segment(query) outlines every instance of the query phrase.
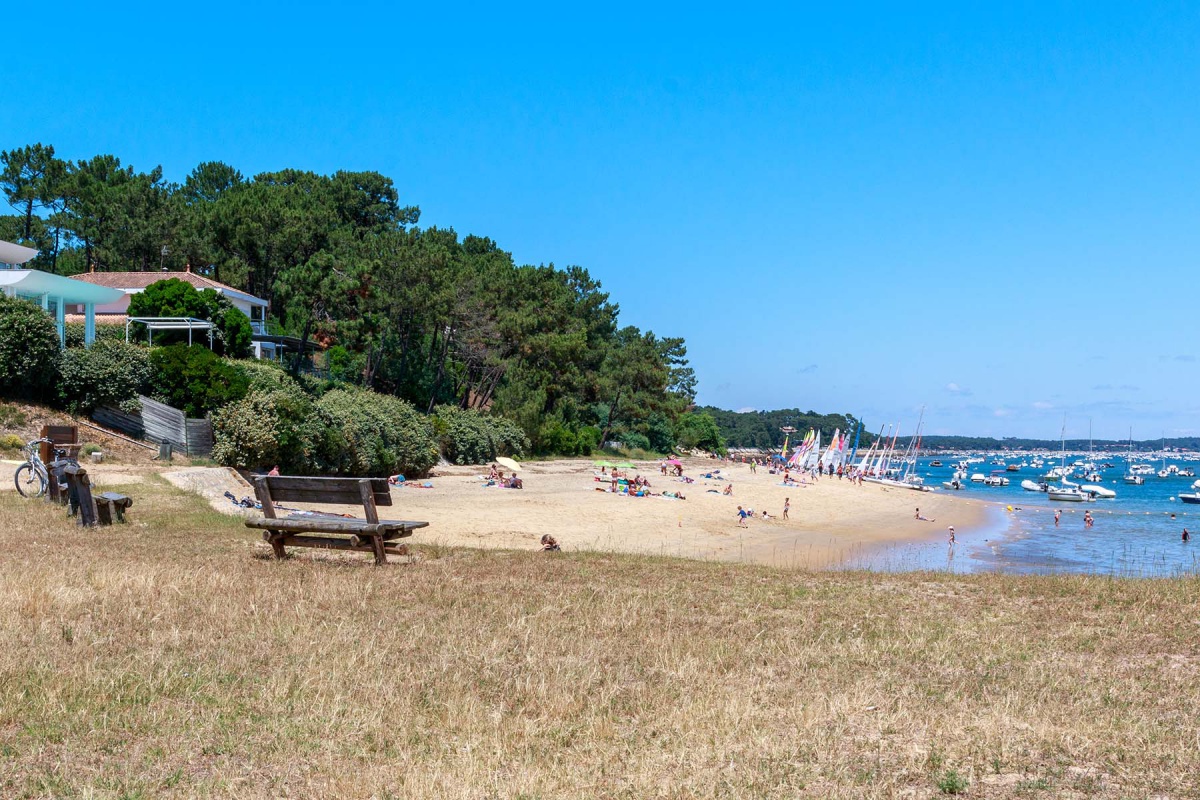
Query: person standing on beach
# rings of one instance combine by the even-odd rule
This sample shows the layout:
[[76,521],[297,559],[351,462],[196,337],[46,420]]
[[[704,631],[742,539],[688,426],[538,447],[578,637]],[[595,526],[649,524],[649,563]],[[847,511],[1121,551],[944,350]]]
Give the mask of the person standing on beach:
[[1054,514],[1054,523],[1056,528],[1059,527],[1060,520],[1061,514],[1061,510],[1056,510]]
[[782,518],[785,520],[789,519],[790,502],[790,498],[785,498],[785,502],[783,507],[783,511]]
[[948,543],[950,547],[954,546],[956,542],[954,526],[950,525],[952,526],[948,526],[949,536]]
[[738,515],[739,519],[738,526],[741,527],[748,527],[746,520],[749,515],[749,513],[743,509],[743,507],[739,505],[738,508]]

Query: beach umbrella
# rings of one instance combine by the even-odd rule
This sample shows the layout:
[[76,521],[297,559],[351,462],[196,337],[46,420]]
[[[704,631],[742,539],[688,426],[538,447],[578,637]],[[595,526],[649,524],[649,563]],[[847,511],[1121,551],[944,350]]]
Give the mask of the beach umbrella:
[[676,466],[682,466],[681,462],[679,460],[675,459],[669,459],[666,463]]
[[522,469],[520,464],[512,459],[507,457],[496,457],[495,461],[499,466],[504,467],[514,472],[518,472]]
[[617,468],[626,469],[631,469],[636,468],[634,464],[627,462],[623,462],[615,465]]
[[593,466],[599,467],[603,467],[608,468],[613,467],[613,464],[607,461],[596,461]]

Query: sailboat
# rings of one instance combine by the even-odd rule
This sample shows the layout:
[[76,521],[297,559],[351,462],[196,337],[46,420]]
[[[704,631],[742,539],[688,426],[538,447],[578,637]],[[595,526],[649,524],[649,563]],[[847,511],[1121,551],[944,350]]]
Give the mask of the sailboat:
[[1081,490],[1077,485],[1070,482],[1066,477],[1065,452],[1065,415],[1061,434],[1062,442],[1062,452],[1060,472],[1062,476],[1059,485],[1051,486],[1047,488],[1047,495],[1049,499],[1062,502],[1083,502],[1091,497]]
[[1127,470],[1123,480],[1126,484],[1139,485],[1144,485],[1144,477],[1140,474],[1133,472],[1132,441],[1132,430],[1130,427],[1129,436],[1129,448],[1127,458]]

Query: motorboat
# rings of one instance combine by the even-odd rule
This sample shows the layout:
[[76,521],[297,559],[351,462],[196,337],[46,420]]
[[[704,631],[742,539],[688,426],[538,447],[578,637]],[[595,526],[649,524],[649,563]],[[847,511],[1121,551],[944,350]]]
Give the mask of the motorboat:
[[1131,473],[1124,476],[1124,482],[1133,485],[1144,485],[1145,480],[1143,476],[1144,475]]
[[1178,469],[1177,474],[1180,477],[1195,477],[1195,473],[1192,468],[1188,467],[1189,468],[1182,468]]
[[962,481],[958,478],[949,481],[945,481],[941,484],[944,488],[954,490],[961,490],[963,487]]
[[1116,492],[1103,486],[1095,484],[1084,484],[1079,486],[1079,489],[1091,495],[1096,498],[1105,499],[1112,499],[1116,497]]
[[1181,494],[1178,496],[1181,502],[1188,504],[1200,504],[1200,493],[1191,493],[1189,494]]
[[1092,498],[1090,495],[1082,491],[1080,487],[1071,485],[1072,486],[1053,486],[1048,488],[1047,492],[1048,498],[1055,501],[1068,502],[1083,502]]
[[939,460],[934,460],[929,463],[929,467],[943,467],[943,462]]
[[1025,491],[1038,492],[1048,492],[1049,484],[1042,482],[1037,482],[1030,480],[1023,480],[1020,485]]
[[974,483],[984,483],[987,477],[982,473],[975,473],[970,476],[970,481]]
[[1020,470],[1021,466],[1017,464],[1010,464],[1006,466],[1006,471],[1011,472],[1016,472]]
[[1003,476],[999,471],[993,471],[990,475],[983,479],[983,483],[988,486],[996,487],[1001,486],[1007,486],[1010,482],[1008,478]]

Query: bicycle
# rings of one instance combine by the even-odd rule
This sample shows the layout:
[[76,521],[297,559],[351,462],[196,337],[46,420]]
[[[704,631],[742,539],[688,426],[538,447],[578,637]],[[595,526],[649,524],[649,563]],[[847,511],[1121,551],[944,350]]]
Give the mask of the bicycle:
[[31,498],[41,497],[46,493],[49,483],[49,475],[47,466],[40,457],[39,445],[43,443],[50,444],[54,449],[54,465],[65,459],[68,464],[78,465],[75,459],[66,458],[67,450],[60,448],[50,439],[43,438],[28,442],[22,450],[27,462],[21,465],[15,470],[14,479],[17,491],[24,497]]

